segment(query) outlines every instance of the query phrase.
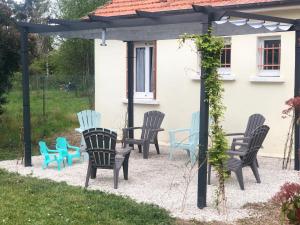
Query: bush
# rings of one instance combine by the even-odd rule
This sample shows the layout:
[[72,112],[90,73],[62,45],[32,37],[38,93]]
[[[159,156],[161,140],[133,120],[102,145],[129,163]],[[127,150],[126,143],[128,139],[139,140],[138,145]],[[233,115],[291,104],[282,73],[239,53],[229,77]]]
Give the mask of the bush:
[[271,199],[276,203],[277,203],[281,205],[281,218],[282,222],[288,221],[290,225],[291,224],[300,225],[300,184],[296,183],[290,183],[288,182],[283,185],[280,189],[280,191]]

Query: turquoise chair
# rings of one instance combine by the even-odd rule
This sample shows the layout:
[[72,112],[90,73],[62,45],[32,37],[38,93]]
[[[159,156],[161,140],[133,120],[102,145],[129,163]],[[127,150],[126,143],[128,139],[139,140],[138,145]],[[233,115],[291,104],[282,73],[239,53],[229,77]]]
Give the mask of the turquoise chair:
[[[79,132],[81,135],[84,130],[87,130],[91,128],[100,128],[101,120],[101,115],[100,113],[93,110],[85,110],[78,113],[77,114],[78,119],[80,126],[80,128],[76,128],[75,131]],[[81,145],[84,149],[85,147],[85,142],[82,135],[81,141]]]
[[39,143],[40,151],[41,155],[44,157],[44,161],[42,167],[44,170],[47,166],[48,168],[49,163],[53,162],[57,162],[58,169],[60,172],[61,167],[61,163],[65,162],[64,161],[64,156],[63,156],[61,151],[57,150],[51,150],[49,149],[44,141],[40,141]]
[[[66,138],[64,137],[58,137],[56,140],[56,148],[60,151],[62,152],[63,157],[65,157],[67,158],[67,162],[70,167],[72,164],[73,158],[79,158],[80,160],[81,155],[80,148],[75,146],[70,145]],[[74,150],[74,153],[71,153],[67,150],[72,149]]]
[[[190,128],[180,129],[171,130],[169,131],[170,143],[170,151],[169,158],[172,159],[173,152],[176,150],[181,149],[186,150],[190,158],[191,163],[193,164],[196,162],[198,153],[199,135],[199,120],[200,112],[194,112],[192,115],[192,119],[191,126]],[[186,133],[186,139],[182,140],[176,140],[176,134],[178,134],[179,133]]]

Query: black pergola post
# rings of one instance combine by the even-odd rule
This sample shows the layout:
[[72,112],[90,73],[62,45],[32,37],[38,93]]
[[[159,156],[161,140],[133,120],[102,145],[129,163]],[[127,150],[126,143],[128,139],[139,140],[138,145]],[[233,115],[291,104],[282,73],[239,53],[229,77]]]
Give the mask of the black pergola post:
[[[128,107],[127,112],[128,114],[128,127],[134,127],[134,82],[134,45],[132,41],[128,41],[127,44],[127,58],[128,56],[127,63],[127,87]],[[133,130],[129,130],[129,136],[130,138],[134,138],[134,134]]]
[[[207,160],[208,138],[209,115],[209,106],[208,104],[205,83],[205,78],[206,74],[204,72],[203,67],[201,70],[200,103],[200,113],[199,136],[199,153],[198,176],[198,185],[197,200],[197,204],[198,208],[202,209],[206,207],[207,185]],[[209,14],[208,16],[207,23],[203,23],[202,34],[207,33],[210,28],[212,24],[211,19]]]
[[[295,37],[295,42],[296,40],[295,47],[295,80],[294,95],[295,97],[300,96],[300,49],[300,27],[296,26]],[[299,154],[300,144],[300,126],[296,123],[298,117],[299,119],[300,113],[298,110],[295,110],[295,136],[294,155],[295,161],[294,165],[294,169],[298,171],[300,170]]]
[[30,104],[29,83],[29,78],[28,47],[28,31],[26,28],[22,28],[21,31],[21,51],[22,71],[22,75],[23,97],[23,116],[24,138],[24,147],[25,145],[24,154],[24,158],[25,166],[32,166],[31,157],[31,136],[30,115]]

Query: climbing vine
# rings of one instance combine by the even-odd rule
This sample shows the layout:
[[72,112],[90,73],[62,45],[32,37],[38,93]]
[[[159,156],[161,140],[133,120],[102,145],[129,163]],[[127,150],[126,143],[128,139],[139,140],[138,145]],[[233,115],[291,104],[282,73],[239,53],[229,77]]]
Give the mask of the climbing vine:
[[226,153],[228,149],[228,144],[221,124],[224,114],[225,108],[222,102],[224,89],[222,86],[222,82],[219,78],[217,70],[220,66],[220,57],[221,51],[224,46],[222,38],[215,37],[211,33],[211,29],[205,35],[186,35],[182,36],[181,40],[183,44],[187,40],[193,40],[197,49],[201,54],[202,59],[201,62],[201,67],[203,71],[205,82],[207,98],[206,100],[209,104],[210,124],[211,145],[208,150],[208,161],[213,166],[216,171],[218,180],[218,187],[216,191],[216,205],[218,209],[226,209],[225,181],[228,175],[225,164],[228,157]]

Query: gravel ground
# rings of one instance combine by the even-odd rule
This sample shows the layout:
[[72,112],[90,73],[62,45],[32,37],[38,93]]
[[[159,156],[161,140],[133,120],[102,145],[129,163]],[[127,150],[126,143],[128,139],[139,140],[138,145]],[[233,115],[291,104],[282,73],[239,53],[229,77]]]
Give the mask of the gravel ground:
[[[266,202],[278,191],[281,185],[288,181],[295,181],[299,182],[299,173],[291,170],[285,171],[281,170],[281,160],[273,158],[258,158],[260,166],[259,171],[262,182],[261,184],[257,184],[250,168],[243,168],[244,175],[245,191],[241,191],[234,175],[226,181],[227,209],[227,214],[219,214],[214,206],[214,193],[217,182],[216,177],[212,174],[212,185],[208,186],[208,205],[205,209],[201,210],[196,207],[197,193],[197,172],[196,168],[191,169],[186,164],[187,155],[182,151],[175,152],[173,161],[168,160],[168,153],[167,148],[163,148],[160,155],[156,154],[154,149],[151,150],[148,160],[143,160],[141,155],[135,150],[131,153],[129,167],[129,181],[124,181],[122,172],[120,172],[119,187],[117,190],[113,189],[113,172],[110,170],[98,170],[97,178],[94,180],[90,180],[89,189],[95,189],[124,196],[128,196],[139,202],[144,202],[156,204],[170,211],[173,216],[186,220],[193,219],[203,221],[223,221],[231,222],[240,218],[244,218],[250,215],[250,210],[241,207],[248,203]],[[42,159],[39,155],[33,158],[33,167],[26,168],[21,165],[17,165],[16,160],[6,161],[0,162],[0,167],[12,172],[17,172],[22,175],[29,175],[34,177],[51,179],[58,182],[63,181],[70,185],[79,186],[84,186],[85,179],[87,168],[87,161],[80,162],[76,160],[71,167],[64,168],[58,172],[54,164],[45,170],[41,169]]]

